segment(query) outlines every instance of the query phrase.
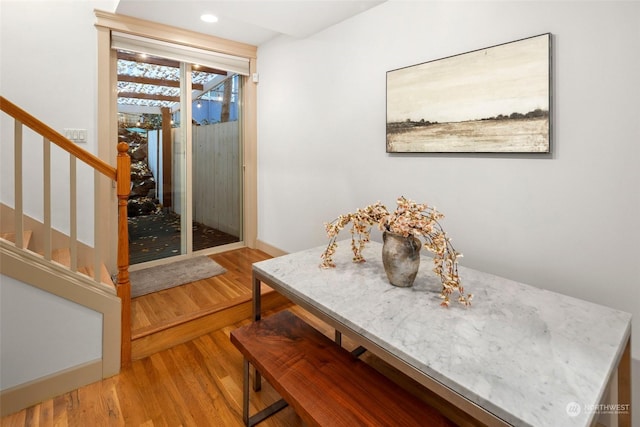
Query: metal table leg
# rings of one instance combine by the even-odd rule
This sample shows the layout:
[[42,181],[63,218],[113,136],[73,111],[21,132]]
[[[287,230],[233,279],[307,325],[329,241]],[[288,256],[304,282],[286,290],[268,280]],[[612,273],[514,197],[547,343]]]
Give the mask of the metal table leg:
[[[253,321],[257,321],[261,319],[261,283],[260,279],[256,275],[254,271],[252,274],[252,282],[253,304]],[[254,369],[254,382],[253,387],[254,391],[259,391],[261,388],[261,376],[259,372]]]

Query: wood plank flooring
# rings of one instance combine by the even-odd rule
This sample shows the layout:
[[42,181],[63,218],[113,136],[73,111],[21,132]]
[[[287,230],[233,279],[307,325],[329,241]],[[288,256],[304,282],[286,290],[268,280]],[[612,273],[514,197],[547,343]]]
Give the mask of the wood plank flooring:
[[[180,324],[192,329],[198,329],[197,337],[186,342],[135,361],[118,375],[51,399],[1,419],[1,426],[146,426],[242,426],[242,357],[229,340],[230,331],[249,321],[251,302],[251,263],[270,258],[265,252],[244,248],[210,256],[227,270],[225,274],[132,299],[132,333],[139,335]],[[302,426],[300,420],[289,407],[262,425],[266,426]],[[264,389],[252,399],[252,411],[256,411],[280,398],[266,383]],[[221,318],[213,321],[205,316],[201,318],[207,325],[192,322],[203,313],[222,311]],[[163,337],[149,336],[151,340],[161,341]],[[274,305],[281,306],[285,299],[281,298]],[[242,321],[223,322],[239,317]],[[215,327],[215,331],[207,333],[208,327]],[[263,289],[267,294],[276,294],[268,289]]]
[[[1,419],[0,427],[71,426],[142,426],[146,427],[167,426],[218,426],[227,427],[242,426],[242,356],[230,342],[229,335],[232,330],[249,322],[250,310],[243,314],[243,320],[225,324],[190,340],[135,361],[118,375],[53,398]],[[168,296],[149,302],[151,298],[137,297],[136,324],[138,328],[152,327],[154,321],[167,321],[167,312],[183,316],[203,308],[204,300],[216,300],[211,291],[200,289],[204,284],[194,284],[181,290],[175,299]],[[225,286],[230,285],[228,290],[217,290],[223,295],[247,292],[250,298],[251,263],[270,256],[247,248],[211,257],[226,268],[228,272],[218,278]],[[365,353],[363,359],[430,404],[461,426],[473,426],[477,425],[464,414],[374,356]],[[304,425],[291,408],[287,408],[261,423],[260,427],[295,427]],[[267,382],[263,382],[263,391],[251,395],[251,413],[261,409],[280,398]],[[299,307],[288,305],[291,310],[331,338],[334,332],[331,328]],[[343,345],[351,351],[356,345],[343,335]]]
[[[224,274],[132,299],[132,359],[137,360],[198,337],[199,336],[250,317],[252,309],[251,270],[252,263],[271,258],[267,253],[247,248],[244,248],[210,256],[227,270]],[[264,285],[262,291],[265,309],[273,308],[287,304],[288,300]]]
[[151,329],[158,328],[205,314],[213,308],[227,304],[232,301],[251,299],[251,264],[271,257],[262,251],[243,248],[211,256],[211,258],[227,270],[224,274],[132,299],[131,305],[132,319],[132,335],[136,336]]
[[[2,418],[1,427],[26,426],[142,426],[148,427],[163,426],[242,426],[242,357],[229,340],[229,332],[247,321],[229,326],[137,361],[118,375],[46,401],[15,414]],[[302,426],[301,420],[288,408],[261,424],[265,427],[274,426]],[[269,385],[265,383],[264,390],[252,397],[252,411],[256,411],[279,398]]]
[[[70,426],[138,426],[151,427],[170,426],[201,427],[205,426],[226,427],[242,426],[242,355],[231,343],[229,336],[231,331],[249,322],[244,320],[137,361],[118,375],[89,385],[46,401],[1,419],[0,427]],[[406,389],[431,405],[460,426],[480,426],[465,414],[369,353],[365,353],[363,359]],[[285,409],[261,423],[260,427],[303,427],[304,423],[290,407]],[[251,392],[250,409],[252,414],[280,398],[267,381],[263,381],[263,390],[257,393]],[[321,321],[297,306],[288,306],[289,309],[332,339],[334,331]],[[350,351],[357,346],[347,337],[343,335],[343,346]]]

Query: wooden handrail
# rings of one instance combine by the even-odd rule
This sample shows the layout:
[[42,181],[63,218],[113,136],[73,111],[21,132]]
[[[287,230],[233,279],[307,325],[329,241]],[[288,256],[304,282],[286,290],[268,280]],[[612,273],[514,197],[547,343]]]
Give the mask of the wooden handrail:
[[9,101],[0,95],[0,109],[47,139],[85,163],[92,167],[113,181],[117,181],[116,169],[96,156],[84,150],[76,145],[59,133],[24,110]]

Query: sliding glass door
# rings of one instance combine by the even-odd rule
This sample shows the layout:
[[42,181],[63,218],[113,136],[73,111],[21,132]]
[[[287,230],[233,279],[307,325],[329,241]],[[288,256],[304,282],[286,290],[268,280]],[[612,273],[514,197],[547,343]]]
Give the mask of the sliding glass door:
[[236,73],[142,52],[118,49],[118,107],[119,139],[129,144],[132,161],[132,189],[129,205],[130,264],[138,264],[178,256],[186,256],[198,251],[206,252],[219,246],[242,241],[242,160],[240,122],[242,115],[239,98],[243,78]]
[[194,251],[206,250],[217,246],[242,241],[242,161],[243,155],[240,142],[240,106],[241,76],[235,74],[217,80],[192,103],[191,168],[192,184],[192,247]]

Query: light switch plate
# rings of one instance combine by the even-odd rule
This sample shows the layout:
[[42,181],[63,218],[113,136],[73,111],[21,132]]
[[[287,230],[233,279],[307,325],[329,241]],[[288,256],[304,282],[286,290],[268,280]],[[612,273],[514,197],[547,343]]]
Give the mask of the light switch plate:
[[75,143],[87,143],[87,129],[65,128],[63,131],[63,135],[68,139]]

